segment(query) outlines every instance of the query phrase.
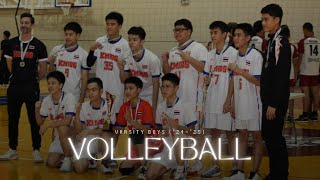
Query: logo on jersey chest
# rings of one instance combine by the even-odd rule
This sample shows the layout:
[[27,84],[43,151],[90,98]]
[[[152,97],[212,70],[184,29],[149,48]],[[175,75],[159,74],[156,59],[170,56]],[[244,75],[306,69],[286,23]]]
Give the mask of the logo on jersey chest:
[[[228,68],[226,67],[228,66],[222,65],[219,65],[215,66],[213,71],[216,72],[221,72],[226,73]],[[211,68],[212,70],[212,67]]]
[[142,65],[142,69],[148,69],[148,65]]
[[73,59],[77,60],[78,58],[79,60],[79,55],[74,55]]
[[120,48],[116,48],[115,51],[117,53],[121,53],[121,49]]
[[188,69],[190,66],[191,65],[187,62],[183,60],[182,61],[176,62],[171,62],[170,65],[171,70],[178,69]]
[[148,73],[146,72],[144,72],[137,70],[130,69],[130,75],[132,76],[136,76],[145,77],[145,78],[149,77]]
[[223,57],[223,62],[228,62],[228,59],[230,58],[226,57]]
[[117,62],[118,58],[118,56],[113,54],[102,52],[100,52],[100,59],[109,59],[113,61]]
[[248,60],[246,60],[246,65],[249,66],[251,65],[251,62]]
[[[21,51],[13,51],[13,58],[20,58],[21,56]],[[32,59],[34,54],[33,52],[26,52],[25,56],[23,57],[25,58]]]
[[73,62],[61,60],[58,60],[58,66],[62,67],[66,67],[77,68],[77,62]]
[[99,125],[100,120],[93,120],[87,119],[86,122],[86,126],[95,126]]

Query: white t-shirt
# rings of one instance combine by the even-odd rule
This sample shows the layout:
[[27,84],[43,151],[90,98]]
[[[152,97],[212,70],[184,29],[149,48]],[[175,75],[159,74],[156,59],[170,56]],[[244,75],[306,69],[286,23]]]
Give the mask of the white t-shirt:
[[[304,53],[303,51],[302,61],[300,69],[300,74],[303,75],[315,76],[319,75],[319,71],[320,51],[320,40],[314,37],[310,37],[305,39],[304,39],[303,43]],[[300,48],[299,51],[300,52],[301,52]]]
[[130,76],[134,76],[138,77],[142,80],[143,84],[142,92],[139,94],[142,96],[152,96],[153,94],[153,83],[152,78],[159,78],[161,74],[161,67],[159,58],[153,53],[149,50],[148,49],[144,49],[142,56],[139,60],[135,61],[133,57],[128,58],[125,66],[124,70],[130,74]]
[[170,70],[171,68],[171,73],[175,73],[180,78],[180,82],[179,89],[177,94],[181,99],[182,101],[186,102],[190,102],[194,107],[194,111],[202,111],[203,102],[204,86],[204,76],[202,72],[198,72],[192,65],[182,59],[177,53],[179,48],[183,52],[189,53],[191,57],[195,59],[204,63],[207,61],[207,49],[201,44],[194,41],[190,40],[186,42],[186,43],[179,47],[175,47],[170,51],[169,56],[169,61],[168,59]]
[[[259,120],[261,116],[262,105],[260,95],[260,86],[257,86],[247,80],[243,77],[235,73],[234,74],[234,88],[235,110],[235,115],[237,120]],[[263,62],[263,58],[260,52],[253,48],[247,50],[246,55],[238,55],[236,62],[239,68],[240,68],[249,74],[258,78],[262,77],[261,76],[262,66]]]
[[52,95],[47,95],[49,96],[45,97],[42,103],[40,110],[40,115],[44,118],[50,117],[49,118],[50,120],[54,120],[63,119],[68,115],[74,116],[75,114],[75,105],[76,103],[74,95],[70,93],[66,93],[62,91],[62,95],[60,99],[59,104],[54,104],[52,99]]
[[198,121],[196,117],[195,110],[194,112],[193,107],[194,105],[190,103],[186,103],[182,102],[183,101],[178,98],[177,98],[176,102],[172,107],[168,107],[166,101],[164,101],[158,105],[156,116],[156,124],[161,125],[166,132],[170,132],[171,136],[177,135],[168,127],[170,126],[166,125],[166,122],[162,119],[161,115],[163,112],[167,114],[170,118],[174,119],[179,125],[188,127],[189,126],[196,125]]
[[[55,55],[57,55],[55,63],[56,69],[58,71],[62,72],[65,76],[66,80],[63,87],[63,91],[69,93],[71,93],[77,97],[80,97],[81,89],[81,75],[82,77],[81,71],[84,70],[88,70],[92,69],[88,67],[86,61],[88,54],[82,47],[78,46],[75,50],[71,51],[66,50],[63,46],[65,45],[61,45],[54,47],[50,54],[51,55],[57,54]],[[61,49],[64,49],[64,50],[61,51]]]
[[104,99],[103,98],[101,104],[100,108],[97,109],[93,108],[90,102],[91,101],[87,101],[82,104],[80,115],[80,120],[84,125],[85,129],[92,129],[103,128],[103,126],[108,114],[108,108],[107,101]]
[[214,49],[208,53],[208,60],[205,65],[204,73],[212,77],[208,88],[206,100],[205,105],[205,112],[208,113],[219,113],[217,114],[223,113],[223,106],[225,102],[227,96],[229,83],[231,76],[231,71],[228,70],[228,64],[236,61],[237,54],[237,50],[231,46],[225,46],[220,54],[216,53],[216,49]]

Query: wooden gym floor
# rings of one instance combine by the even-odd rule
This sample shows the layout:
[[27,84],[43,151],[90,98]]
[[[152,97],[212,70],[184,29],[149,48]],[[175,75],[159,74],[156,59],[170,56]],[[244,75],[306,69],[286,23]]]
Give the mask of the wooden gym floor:
[[[84,174],[77,174],[73,172],[67,173],[62,173],[57,169],[51,169],[46,167],[45,163],[35,164],[32,161],[32,152],[30,126],[27,117],[25,106],[23,106],[19,126],[19,143],[18,150],[20,160],[4,161],[0,161],[0,180],[57,180],[55,179],[64,180],[78,179],[76,180],[95,179],[99,180],[102,179],[114,179],[131,180],[138,179],[135,177],[124,177],[116,170],[114,175],[106,175],[101,173],[99,169],[91,170]],[[298,143],[294,144],[291,127],[288,123],[285,131],[289,152],[289,161],[290,165],[289,170],[290,176],[289,180],[311,180],[320,179],[320,121],[316,122],[301,123],[297,124]],[[8,131],[7,127],[8,123],[7,108],[6,104],[3,103],[6,95],[6,87],[0,87],[0,114],[0,154],[5,153],[8,149]],[[42,139],[42,145],[41,152],[44,159],[46,159],[49,146],[51,141],[50,132],[46,132]],[[260,173],[264,178],[268,171],[268,161],[266,157],[266,152],[264,152],[264,156],[261,164]],[[229,170],[231,166],[230,162],[222,161],[221,166],[223,172],[221,176],[213,179],[219,179],[225,176],[229,175]],[[301,100],[297,100],[295,103],[295,118],[301,113]],[[41,81],[41,92],[43,96],[46,92],[47,94],[46,81]],[[119,145],[116,153],[120,155],[125,153],[125,147]],[[245,170],[248,174],[250,170],[251,162],[245,164]],[[126,144],[124,135],[119,141],[119,144]],[[198,177],[188,177],[188,179],[202,179]],[[170,179],[169,175],[165,175],[164,179]],[[205,165],[207,166],[210,162],[206,160]]]

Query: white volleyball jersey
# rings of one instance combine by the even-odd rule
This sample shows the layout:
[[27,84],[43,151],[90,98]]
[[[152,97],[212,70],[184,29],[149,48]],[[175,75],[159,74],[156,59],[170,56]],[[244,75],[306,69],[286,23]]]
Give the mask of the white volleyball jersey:
[[253,36],[251,39],[250,44],[249,42],[249,47],[251,47],[256,49],[260,51],[260,52],[264,52],[265,51],[264,47],[265,49],[264,45],[265,41],[264,43],[264,39],[258,36]]
[[103,128],[103,126],[108,114],[108,108],[107,101],[104,99],[103,98],[101,104],[100,108],[97,109],[92,107],[90,101],[87,101],[82,104],[80,115],[80,120],[84,125],[85,129],[92,129]]
[[153,94],[153,83],[152,78],[159,78],[161,74],[161,67],[159,58],[152,52],[148,49],[144,49],[142,53],[142,57],[140,59],[136,60],[132,57],[128,58],[126,63],[125,70],[127,72],[131,75],[129,76],[134,76],[138,77],[142,80],[143,84],[142,93],[141,91],[140,96],[152,96]]
[[118,58],[125,59],[126,57],[125,55],[130,49],[127,41],[121,36],[118,38],[108,42],[108,36],[102,36],[95,41],[101,43],[103,47],[95,50],[94,54],[97,58],[96,63],[96,76],[100,78],[103,83],[103,87],[104,91],[108,92],[116,97],[115,103],[112,108],[113,114],[118,112],[120,108],[123,103],[124,91],[124,84],[121,83],[120,76],[120,71],[117,64]]
[[166,132],[171,132],[171,136],[176,134],[171,131],[171,129],[166,123],[162,117],[162,113],[166,113],[169,117],[175,120],[179,125],[187,127],[197,124],[198,120],[196,117],[196,114],[194,110],[194,105],[190,103],[185,103],[181,101],[178,97],[174,105],[170,107],[167,106],[167,102],[165,101],[164,101],[158,105],[157,109],[156,118],[156,124],[161,125]]
[[207,49],[201,44],[197,42],[189,40],[183,45],[179,47],[175,47],[170,51],[169,56],[169,60],[168,60],[171,71],[171,73],[175,73],[180,79],[180,83],[179,88],[177,95],[183,100],[181,101],[193,103],[195,111],[202,111],[203,102],[204,82],[204,76],[202,72],[198,72],[192,65],[182,59],[177,53],[179,49],[182,51],[190,54],[190,56],[197,60],[205,63],[207,60]]
[[94,54],[97,58],[96,67],[96,76],[100,78],[103,82],[104,88],[105,91],[109,92],[109,93],[118,97],[123,97],[124,87],[125,86],[121,83],[120,76],[120,71],[117,64],[118,58],[125,59],[126,57],[125,56],[126,52],[130,50],[129,47],[128,43],[121,35],[117,40],[109,41],[107,36],[104,36],[99,38],[95,41],[101,43],[103,47],[100,49],[96,49]]
[[293,63],[294,59],[298,57],[297,51],[296,47],[292,44],[290,44],[291,50],[291,65],[290,76],[290,80],[295,79],[294,65]]
[[[262,111],[262,105],[260,95],[260,86],[257,86],[247,80],[243,77],[235,73],[234,74],[234,89],[235,111],[235,115],[237,120],[260,120]],[[261,77],[262,66],[263,62],[263,58],[260,52],[253,48],[249,48],[246,55],[238,55],[237,58],[236,63],[240,69],[253,76],[257,78]]]
[[62,91],[62,94],[59,101],[59,104],[54,104],[52,99],[52,95],[47,95],[49,96],[45,97],[41,105],[40,111],[40,115],[44,118],[50,117],[49,118],[50,120],[54,120],[63,119],[68,115],[74,116],[75,114],[75,106],[76,102],[75,97],[74,95],[70,93],[66,93]]
[[320,40],[314,37],[308,37],[308,38],[301,40],[299,46],[299,53],[303,54],[302,59],[302,61],[300,69],[300,74],[303,75],[315,76],[319,75],[319,71],[320,51]]
[[[50,54],[54,54],[58,49],[58,52],[56,52],[57,56],[55,62],[55,64],[56,70],[62,72],[65,76],[66,80],[63,87],[63,91],[69,93],[71,93],[77,97],[79,97],[81,92],[81,78],[82,74],[81,71],[84,70],[88,70],[92,69],[88,67],[86,61],[88,54],[82,47],[78,46],[75,50],[71,51],[66,50],[62,47],[65,45],[55,46]],[[63,49],[65,50],[60,50]]]
[[229,83],[231,76],[231,71],[228,70],[228,64],[236,61],[237,54],[237,50],[231,46],[225,46],[220,54],[216,53],[216,49],[214,49],[208,53],[208,60],[205,65],[204,73],[212,78],[209,85],[206,97],[205,108],[205,113],[223,113],[223,105],[225,102],[227,96]]

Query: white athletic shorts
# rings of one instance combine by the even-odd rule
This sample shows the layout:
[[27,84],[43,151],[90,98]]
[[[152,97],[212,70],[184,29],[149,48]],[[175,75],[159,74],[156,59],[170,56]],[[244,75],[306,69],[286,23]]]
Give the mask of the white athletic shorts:
[[205,115],[204,128],[211,129],[216,129],[230,131],[235,131],[234,123],[234,119],[232,118],[230,113],[222,114],[224,113],[205,113]]
[[257,131],[261,131],[261,127],[262,123],[261,119],[257,119],[243,120],[236,119],[235,122],[235,128],[240,130]]

